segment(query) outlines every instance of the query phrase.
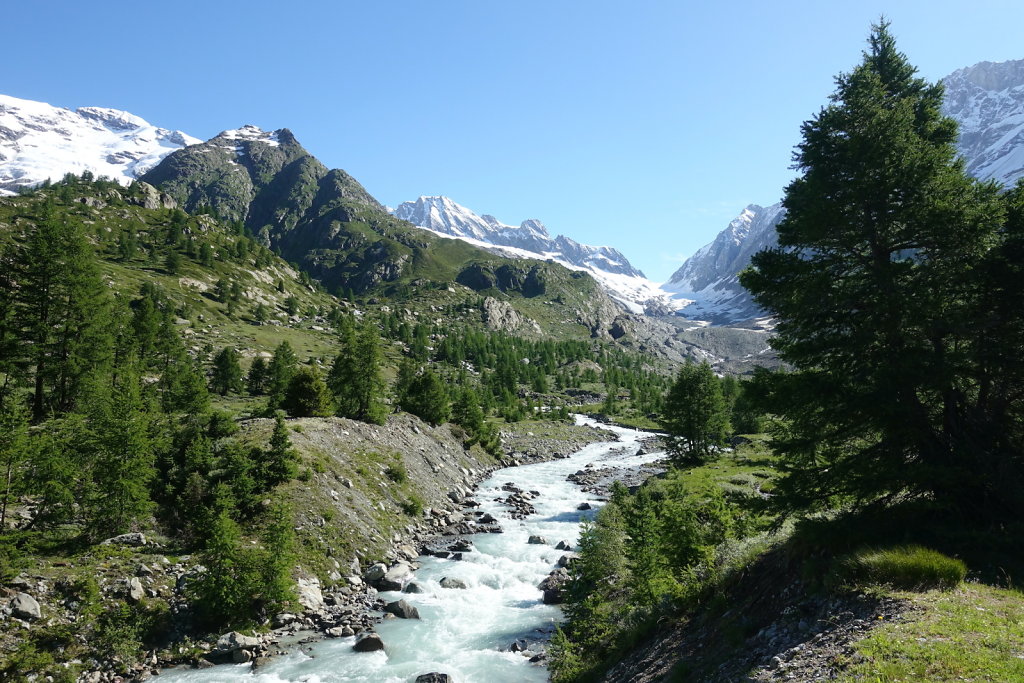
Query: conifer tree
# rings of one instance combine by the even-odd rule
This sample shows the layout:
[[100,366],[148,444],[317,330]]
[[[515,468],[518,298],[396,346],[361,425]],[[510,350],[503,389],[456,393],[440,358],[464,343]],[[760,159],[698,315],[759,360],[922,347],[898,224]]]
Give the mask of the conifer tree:
[[289,343],[285,341],[277,346],[269,364],[267,374],[268,410],[273,411],[281,406],[289,383],[297,368],[297,359]]
[[262,356],[257,356],[251,364],[246,377],[246,387],[249,394],[254,396],[261,395],[266,392],[267,376],[268,371],[267,365]]
[[331,394],[317,370],[311,367],[301,367],[292,377],[288,386],[283,404],[284,409],[293,417],[326,417],[333,414],[334,408]]
[[866,504],[890,493],[922,494],[975,512],[993,502],[993,449],[976,421],[978,392],[974,383],[979,311],[989,310],[976,274],[997,239],[1002,218],[996,185],[969,179],[956,155],[957,124],[941,114],[943,88],[922,79],[897,47],[886,22],[873,27],[863,59],[850,73],[840,75],[831,102],[803,126],[794,161],[802,174],[787,187],[784,203],[788,215],[778,227],[779,247],[758,253],[740,280],[778,323],[772,345],[795,370],[770,379],[770,410],[787,418],[787,427],[773,442],[791,470],[780,488],[780,499],[799,509],[824,505],[838,496]]
[[675,464],[692,464],[702,462],[710,457],[716,447],[722,444],[728,429],[728,415],[719,380],[707,362],[699,364],[688,363],[681,368],[665,399],[662,423],[669,435],[668,450]]
[[275,424],[268,448],[265,452],[261,469],[263,481],[268,488],[288,480],[295,476],[297,455],[291,444],[283,413],[277,412],[275,416]]
[[223,396],[229,393],[240,393],[243,387],[242,378],[242,372],[237,351],[230,347],[225,347],[218,353],[213,362],[213,370],[211,378],[211,390],[216,392]]

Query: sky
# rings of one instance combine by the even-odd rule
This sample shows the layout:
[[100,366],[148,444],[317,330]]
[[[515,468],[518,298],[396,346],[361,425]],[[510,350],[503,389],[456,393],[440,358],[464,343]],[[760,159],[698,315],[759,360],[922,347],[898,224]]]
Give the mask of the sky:
[[885,15],[900,46],[926,79],[937,80],[975,62],[1024,59],[1024,4],[1018,0],[929,1],[737,0],[728,3],[677,1],[463,0],[234,2],[227,0],[123,3],[11,2],[3,11],[4,65],[0,93],[66,107],[97,106],[126,110],[156,124],[204,139],[249,123],[268,129],[289,128],[305,148],[329,167],[345,169],[389,207],[422,195],[442,194],[471,209],[514,225],[537,217],[551,230],[585,243],[615,246],[654,281],[665,281],[684,259],[713,239],[747,204],[775,204],[792,176],[791,157],[802,123],[819,111],[834,88],[834,76],[857,65],[872,23]]

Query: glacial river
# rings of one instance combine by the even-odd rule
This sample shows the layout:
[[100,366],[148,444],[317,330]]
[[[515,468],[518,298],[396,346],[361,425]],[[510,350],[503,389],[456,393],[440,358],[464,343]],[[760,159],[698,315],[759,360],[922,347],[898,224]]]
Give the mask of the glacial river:
[[[547,669],[508,649],[517,639],[544,640],[563,617],[559,607],[544,604],[538,586],[564,553],[554,547],[562,539],[576,546],[581,520],[594,513],[576,511],[579,503],[596,500],[565,477],[591,463],[596,468],[645,464],[664,456],[660,453],[638,455],[641,433],[617,427],[604,427],[617,435],[617,441],[591,444],[566,459],[497,470],[477,487],[473,498],[499,521],[505,533],[472,535],[473,549],[460,561],[422,556],[414,579],[425,591],[418,594],[383,592],[379,596],[388,602],[403,599],[417,607],[421,620],[389,619],[376,626],[386,650],[360,654],[353,651],[354,637],[326,640],[275,658],[254,673],[249,664],[223,665],[203,670],[166,670],[159,678],[162,683],[339,683],[343,682],[410,683],[423,673],[438,672],[450,674],[456,683],[518,683],[547,681]],[[507,482],[541,495],[530,501],[538,512],[521,521],[508,518],[508,507],[494,499],[510,495],[500,487]],[[461,579],[469,586],[465,589],[444,589],[438,584],[445,576]],[[548,545],[529,545],[530,535],[541,535]],[[591,419],[577,416],[578,424],[596,424]]]

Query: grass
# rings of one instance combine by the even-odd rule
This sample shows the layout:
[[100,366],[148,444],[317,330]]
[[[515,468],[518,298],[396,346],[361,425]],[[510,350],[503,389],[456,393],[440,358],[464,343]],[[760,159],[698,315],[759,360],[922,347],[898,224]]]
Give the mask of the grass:
[[852,580],[910,590],[924,590],[933,588],[950,590],[960,584],[967,575],[967,567],[963,561],[949,557],[937,551],[917,545],[907,545],[881,549],[869,549],[858,552],[840,562],[841,569]]
[[849,665],[839,680],[844,682],[863,681],[891,682],[900,681],[1024,681],[1024,594],[1014,589],[1004,589],[978,584],[964,584],[952,591],[930,591],[918,594],[896,594],[910,600],[918,609],[910,619],[880,627],[855,646],[858,661]]

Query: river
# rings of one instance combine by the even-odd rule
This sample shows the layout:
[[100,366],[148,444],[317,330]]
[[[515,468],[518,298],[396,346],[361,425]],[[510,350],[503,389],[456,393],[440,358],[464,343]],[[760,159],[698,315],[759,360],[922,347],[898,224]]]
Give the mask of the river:
[[[645,464],[664,456],[660,453],[637,455],[641,438],[648,435],[633,430],[601,425],[618,436],[616,441],[592,444],[564,459],[498,470],[479,484],[473,498],[499,521],[505,533],[472,535],[474,547],[461,561],[422,556],[414,579],[425,591],[418,594],[381,592],[384,601],[404,599],[418,608],[421,620],[389,619],[376,626],[386,650],[360,654],[352,651],[354,637],[326,640],[274,658],[254,673],[249,664],[225,665],[203,670],[178,669],[165,671],[160,677],[161,683],[340,683],[344,682],[411,683],[419,675],[432,672],[450,673],[456,683],[522,683],[548,680],[547,669],[508,649],[517,639],[545,640],[562,618],[560,607],[544,604],[538,586],[565,553],[554,546],[564,540],[576,547],[581,521],[594,513],[576,511],[581,502],[595,502],[596,496],[584,493],[565,477],[591,463],[594,468]],[[525,491],[537,491],[540,495],[531,501],[537,512],[523,520],[508,519],[508,507],[494,499],[510,495],[500,488],[509,481]],[[445,576],[461,579],[469,586],[465,589],[444,589],[438,584]],[[532,545],[527,542],[531,534],[545,537],[547,545]],[[577,416],[578,424],[597,424],[588,418]]]

